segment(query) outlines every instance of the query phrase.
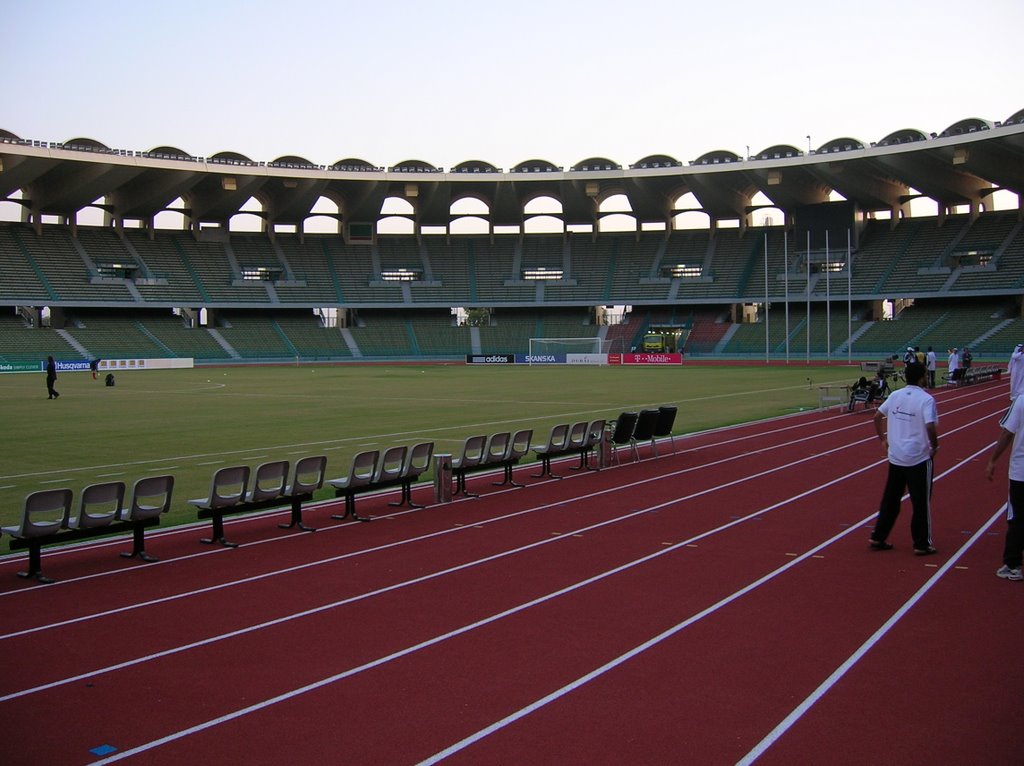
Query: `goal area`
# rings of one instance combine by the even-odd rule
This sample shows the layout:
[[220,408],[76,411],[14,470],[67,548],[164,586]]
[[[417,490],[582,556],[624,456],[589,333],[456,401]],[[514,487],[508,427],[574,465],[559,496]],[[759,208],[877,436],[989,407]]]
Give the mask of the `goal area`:
[[582,354],[599,354],[620,353],[622,349],[622,339],[604,339],[597,337],[573,337],[569,338],[529,338],[529,357],[553,355]]

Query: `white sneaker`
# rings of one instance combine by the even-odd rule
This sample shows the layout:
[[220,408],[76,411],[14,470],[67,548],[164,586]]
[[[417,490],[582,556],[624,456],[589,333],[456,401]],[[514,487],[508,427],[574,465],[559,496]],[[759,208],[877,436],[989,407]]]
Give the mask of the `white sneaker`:
[[1003,565],[996,573],[998,577],[1009,580],[1016,581],[1024,580],[1024,575],[1022,572],[1021,568],[1010,568],[1009,566]]

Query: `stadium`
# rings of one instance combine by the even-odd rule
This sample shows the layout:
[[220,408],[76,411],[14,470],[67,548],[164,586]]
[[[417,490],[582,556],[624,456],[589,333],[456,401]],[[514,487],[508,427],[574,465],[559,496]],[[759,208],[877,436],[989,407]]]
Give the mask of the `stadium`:
[[903,128],[871,142],[841,136],[812,149],[778,144],[743,157],[728,151],[709,151],[690,162],[655,154],[624,166],[604,158],[586,158],[568,168],[530,159],[506,170],[475,160],[446,169],[412,159],[387,168],[353,157],[318,166],[294,155],[260,162],[229,151],[198,158],[166,145],[146,151],[119,149],[85,137],[58,143],[21,138],[0,129],[0,196],[12,221],[0,225],[0,304],[9,307],[0,336],[0,363],[35,365],[50,352],[62,359],[192,358],[198,364],[286,360],[320,361],[464,359],[467,355],[527,354],[531,338],[581,338],[566,349],[641,351],[648,335],[689,357],[727,357],[875,359],[913,345],[940,350],[968,345],[977,357],[1006,359],[1020,330],[1024,251],[1020,213],[1024,111],[1002,120],[963,119],[936,134]]
[[[566,167],[535,158],[504,168],[471,159],[445,169],[417,159],[387,167],[349,156],[321,165],[290,154],[266,161],[227,151],[203,158],[166,145],[144,150],[110,147],[91,137],[49,142],[0,131],[0,370],[5,424],[12,439],[0,484],[6,555],[0,558],[0,641],[9,660],[0,680],[6,756],[13,763],[633,763],[1021,763],[1024,753],[1018,734],[1020,588],[992,577],[1001,551],[1006,485],[982,479],[1007,399],[1006,377],[937,388],[944,444],[935,479],[937,556],[914,558],[901,518],[891,552],[867,548],[885,464],[868,408],[820,407],[818,387],[843,383],[909,346],[972,349],[976,360],[1002,366],[1024,335],[1024,110],[1003,119],[962,119],[937,132],[901,128],[871,142],[847,137],[744,153],[712,149],[689,161],[656,153],[626,164],[595,156]],[[30,493],[62,498],[66,529],[44,528],[24,571]],[[615,435],[628,412],[679,411],[663,431]],[[43,405],[42,373],[48,355],[61,362],[60,401]],[[411,451],[429,442],[432,461],[410,477]],[[92,359],[118,377],[112,389],[88,374]],[[218,505],[222,468],[242,490]],[[304,481],[301,460],[320,459],[320,483]],[[161,508],[138,485],[165,479]],[[277,488],[246,484],[267,466]],[[375,455],[368,480],[359,484],[363,455]],[[513,453],[513,435],[527,433],[528,449]]]

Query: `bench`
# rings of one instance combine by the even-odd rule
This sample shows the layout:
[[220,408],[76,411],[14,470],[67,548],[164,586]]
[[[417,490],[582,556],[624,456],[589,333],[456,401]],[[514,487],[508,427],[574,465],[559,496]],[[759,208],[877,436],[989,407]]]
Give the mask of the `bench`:
[[205,544],[218,543],[226,547],[238,547],[238,543],[227,541],[224,531],[224,516],[280,507],[287,502],[292,512],[289,522],[277,525],[282,529],[297,528],[311,533],[316,529],[305,525],[302,519],[302,504],[311,501],[315,492],[322,487],[326,468],[326,457],[321,455],[303,458],[296,462],[292,482],[288,483],[289,461],[273,461],[257,466],[252,488],[248,487],[251,472],[248,466],[234,466],[218,469],[213,476],[207,498],[189,500],[197,509],[197,517],[202,520],[210,520],[212,525],[211,537],[200,539]]
[[960,368],[954,372],[955,377],[951,377],[948,372],[943,379],[946,385],[960,386],[961,385],[967,385],[988,380],[999,380],[1005,370],[997,365],[980,365],[967,368]]
[[[541,465],[541,473],[531,475],[536,479],[546,476],[550,478],[563,478],[553,474],[551,470],[551,461],[576,454],[580,457],[580,464],[570,470],[593,469],[589,464],[589,454],[596,448],[603,437],[606,423],[605,419],[593,421],[583,421],[572,424],[559,424],[552,427],[546,444],[532,448]],[[658,413],[654,410],[655,420]]]
[[999,380],[1004,370],[1000,367],[996,365],[984,365],[980,366],[974,366],[965,369],[964,373],[961,380],[965,384],[969,384],[991,380]]
[[29,550],[29,563],[27,571],[16,573],[23,578],[33,578],[43,584],[56,582],[42,574],[41,549],[43,545],[68,542],[131,531],[133,538],[133,550],[119,554],[126,558],[137,557],[146,563],[158,560],[145,552],[145,528],[159,525],[159,516],[169,509],[174,481],[173,476],[166,475],[140,479],[134,484],[130,504],[124,508],[125,484],[121,482],[109,482],[87,486],[81,493],[78,516],[71,517],[72,489],[53,489],[34,492],[26,497],[20,524],[1,529],[13,538],[10,544],[11,550]]
[[519,488],[525,486],[514,481],[513,469],[529,451],[533,433],[533,429],[524,429],[514,433],[510,432],[501,432],[493,434],[488,437],[480,436],[469,437],[464,443],[461,455],[452,458],[452,472],[456,482],[456,488],[453,495],[461,494],[466,497],[476,497],[480,495],[468,491],[466,487],[466,474],[501,468],[503,472],[503,481],[493,482],[493,486],[509,485]]
[[421,508],[425,506],[413,503],[411,494],[412,486],[430,466],[434,448],[434,442],[422,442],[411,447],[403,446],[391,447],[382,452],[378,450],[365,451],[354,455],[348,474],[328,482],[335,490],[336,497],[345,497],[345,513],[332,515],[333,519],[343,520],[351,516],[355,521],[370,522],[372,518],[360,516],[356,511],[355,500],[358,494],[400,487],[402,495],[398,501],[389,503],[390,507],[408,504],[412,508]]

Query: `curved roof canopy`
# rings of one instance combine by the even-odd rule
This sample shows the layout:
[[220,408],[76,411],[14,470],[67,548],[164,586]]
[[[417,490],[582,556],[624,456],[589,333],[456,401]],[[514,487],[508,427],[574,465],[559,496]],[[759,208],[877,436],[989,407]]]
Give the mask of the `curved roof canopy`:
[[91,138],[77,138],[58,143],[24,139],[0,129],[0,197],[22,204],[33,218],[44,214],[70,217],[99,199],[115,219],[148,219],[183,198],[190,222],[226,222],[254,196],[261,203],[267,224],[302,224],[322,197],[336,203],[341,220],[364,222],[378,221],[384,200],[394,196],[410,201],[416,226],[447,226],[455,217],[450,208],[457,199],[475,198],[487,205],[490,224],[522,226],[527,202],[546,195],[560,202],[564,224],[595,224],[599,219],[599,201],[623,193],[638,223],[668,222],[675,213],[675,201],[690,192],[711,220],[747,217],[759,192],[783,211],[828,200],[833,190],[863,210],[896,210],[917,192],[944,206],[981,204],[994,189],[1024,194],[1024,113],[1022,109],[1001,123],[972,117],[955,122],[939,134],[903,127],[870,144],[848,136],[825,141],[817,151],[804,152],[792,144],[776,144],[746,159],[727,148],[706,152],[687,165],[667,154],[652,154],[626,167],[604,156],[590,157],[565,169],[541,158],[522,161],[506,172],[483,160],[462,161],[447,172],[425,161],[411,158],[387,168],[354,157],[321,166],[300,155],[285,154],[270,162],[257,162],[237,152],[224,151],[202,158],[170,145],[144,151],[113,149]]

